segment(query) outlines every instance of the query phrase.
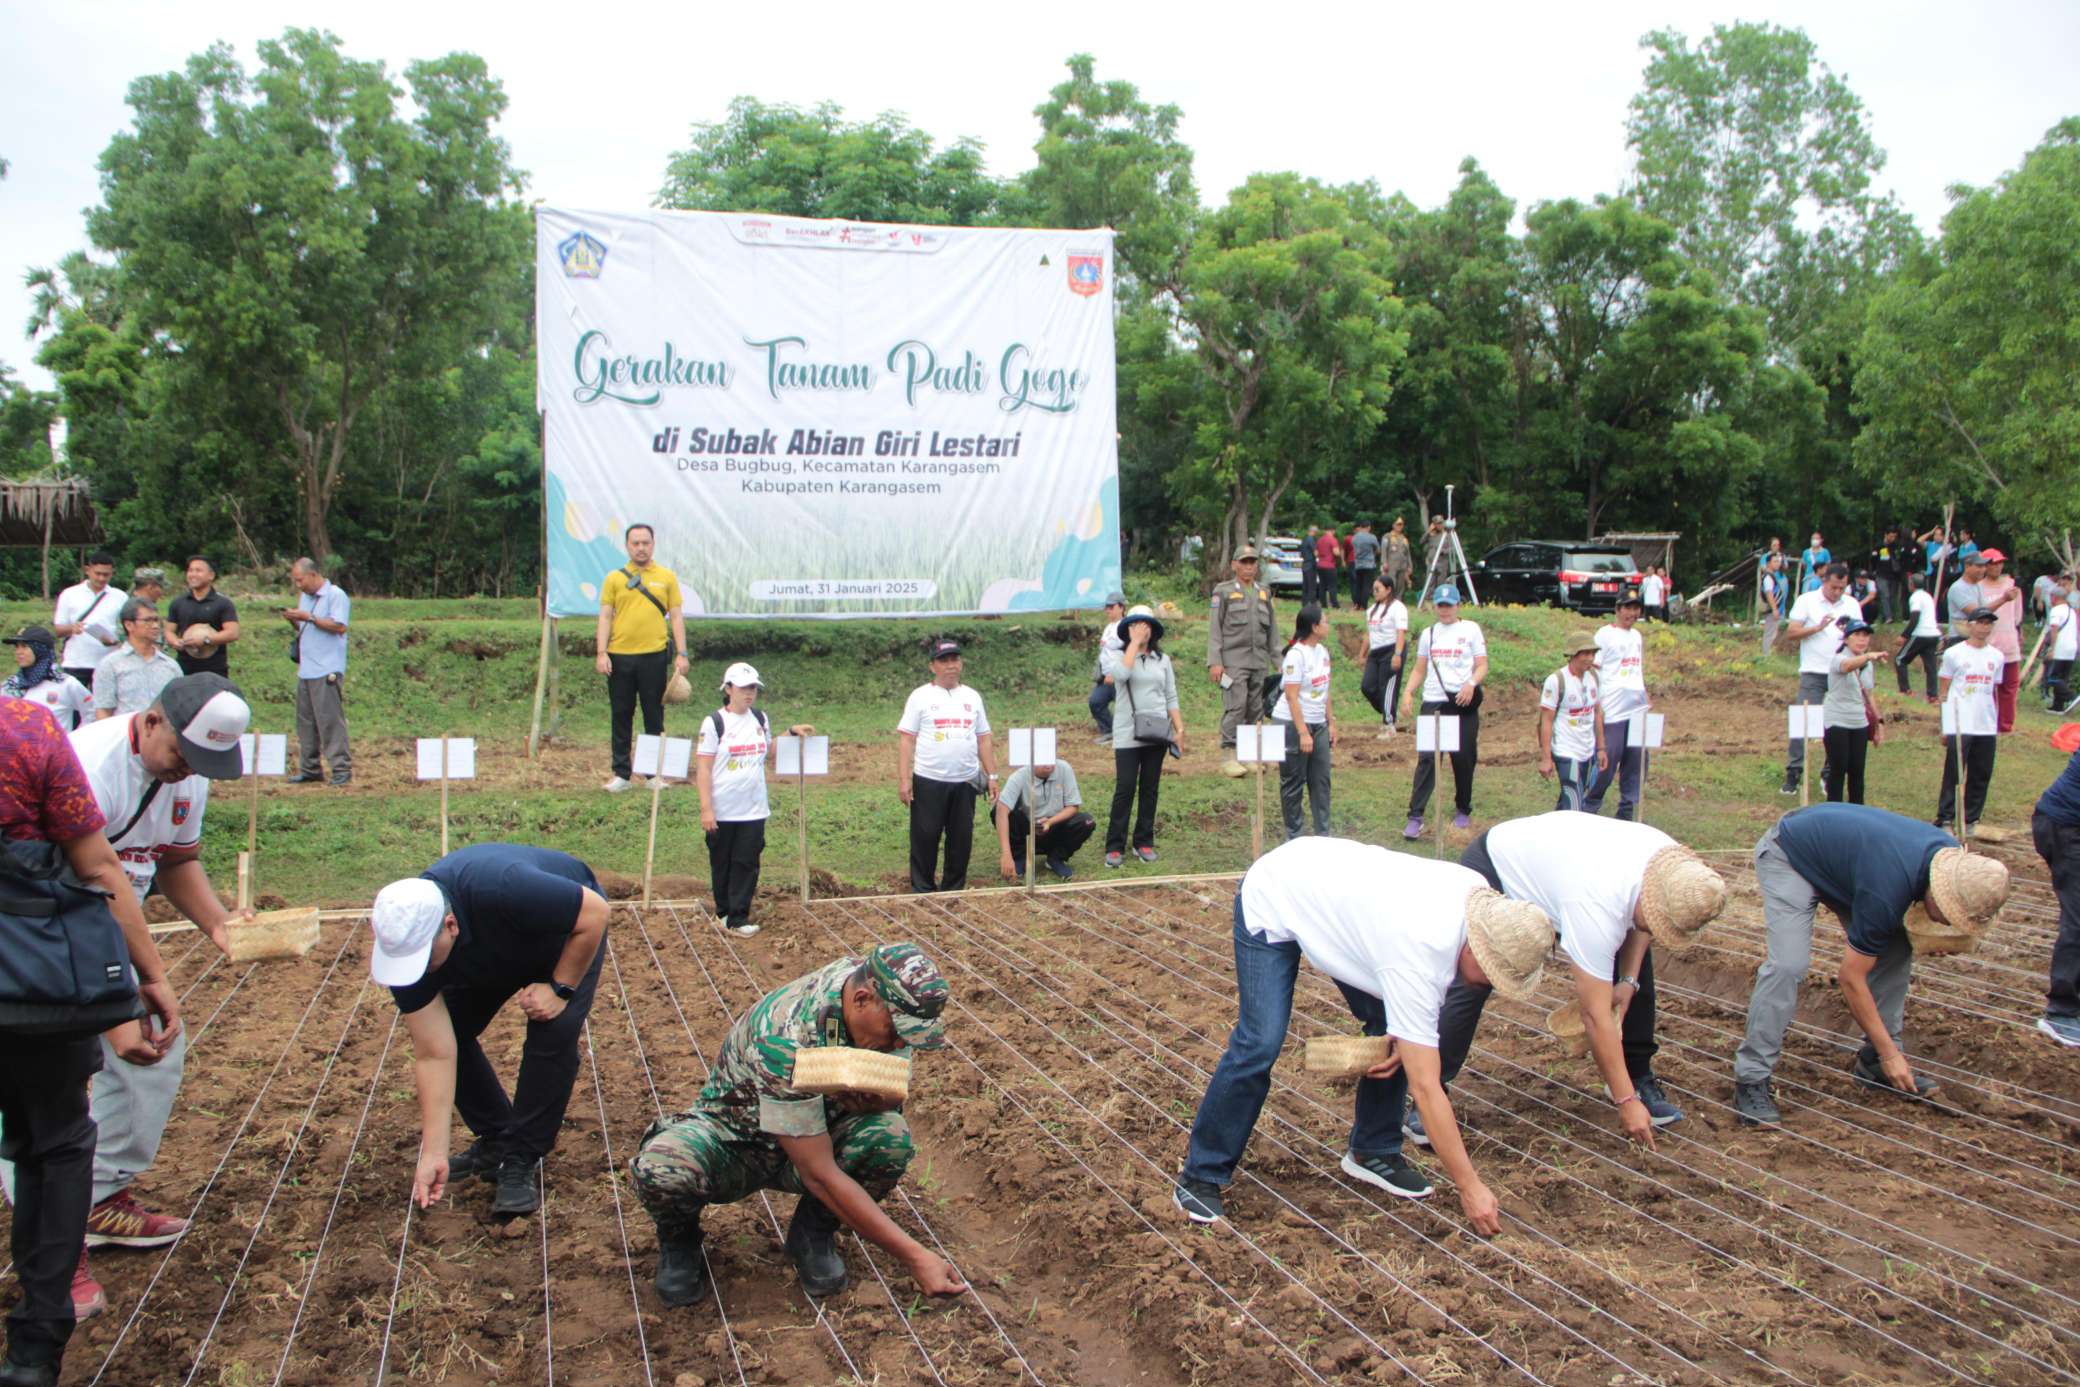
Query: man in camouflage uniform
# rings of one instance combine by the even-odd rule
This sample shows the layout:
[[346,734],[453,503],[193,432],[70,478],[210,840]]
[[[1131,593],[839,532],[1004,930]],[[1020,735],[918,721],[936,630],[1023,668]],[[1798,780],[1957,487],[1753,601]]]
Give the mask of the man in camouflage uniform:
[[[1264,716],[1262,678],[1274,662],[1276,635],[1270,590],[1258,583],[1259,558],[1255,547],[1245,544],[1233,559],[1233,579],[1215,586],[1212,597],[1208,655],[1209,676],[1218,686],[1225,676],[1230,682],[1223,688],[1223,711],[1220,730],[1221,746],[1233,749],[1239,724],[1260,721]],[[1222,770],[1232,778],[1247,774],[1232,754]]]
[[700,1216],[707,1205],[732,1203],[768,1188],[800,1194],[784,1243],[806,1293],[819,1297],[835,1294],[847,1285],[846,1266],[833,1241],[841,1222],[900,1261],[928,1294],[956,1295],[966,1288],[952,1266],[911,1238],[879,1209],[879,1201],[892,1193],[914,1154],[903,1113],[872,1098],[805,1094],[791,1088],[795,1056],[804,1047],[849,1046],[885,1052],[941,1048],[948,987],[933,962],[914,944],[880,945],[863,959],[841,958],[769,993],[733,1024],[693,1109],[651,1125],[630,1167],[638,1197],[657,1224],[660,1250],[656,1287],[666,1306],[688,1305],[708,1290]]

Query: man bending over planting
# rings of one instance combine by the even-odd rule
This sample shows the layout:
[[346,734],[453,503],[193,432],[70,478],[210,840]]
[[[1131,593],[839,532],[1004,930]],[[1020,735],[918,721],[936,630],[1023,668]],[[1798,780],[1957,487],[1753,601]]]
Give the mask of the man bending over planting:
[[686,1306],[708,1292],[701,1220],[705,1209],[771,1188],[800,1194],[784,1243],[806,1294],[822,1298],[842,1291],[849,1277],[834,1237],[842,1224],[906,1266],[922,1290],[933,1295],[959,1295],[967,1286],[949,1263],[912,1239],[880,1209],[912,1161],[913,1145],[899,1102],[863,1094],[827,1095],[795,1089],[795,1059],[804,1051],[835,1046],[882,1052],[941,1048],[949,990],[934,962],[913,943],[879,945],[863,959],[841,958],[766,995],[732,1025],[692,1110],[650,1125],[630,1166],[636,1191],[659,1231],[657,1293],[666,1306]]
[[[1559,811],[1504,822],[1478,836],[1459,860],[1512,899],[1534,903],[1553,920],[1572,971],[1575,997],[1589,1046],[1616,1109],[1617,1122],[1628,1138],[1652,1150],[1654,1129],[1682,1119],[1653,1076],[1656,1005],[1650,945],[1682,950],[1724,906],[1728,888],[1718,874],[1660,830],[1635,822]],[[1440,1049],[1445,1082],[1456,1076],[1468,1053],[1490,988],[1456,980],[1443,1002]],[[1422,1113],[1411,1113],[1404,1133],[1419,1144],[1429,1145]]]
[[1270,1088],[1270,1072],[1286,1037],[1300,961],[1305,958],[1333,980],[1367,1035],[1388,1037],[1385,1060],[1366,1070],[1357,1087],[1355,1120],[1343,1173],[1404,1198],[1423,1198],[1432,1191],[1428,1179],[1403,1158],[1400,1115],[1411,1092],[1470,1221],[1485,1236],[1500,1232],[1499,1203],[1473,1171],[1442,1083],[1438,1016],[1449,986],[1460,979],[1520,1000],[1535,991],[1554,936],[1549,918],[1535,905],[1505,899],[1472,870],[1343,839],[1303,836],[1261,857],[1243,879],[1233,912],[1239,1017],[1194,1120],[1184,1167],[1172,1197],[1193,1222],[1212,1223],[1224,1216],[1222,1192],[1230,1182]]
[[1754,850],[1755,875],[1764,906],[1766,947],[1747,1013],[1746,1033],[1735,1059],[1735,1109],[1742,1123],[1773,1126],[1781,1120],[1769,1086],[1809,963],[1816,906],[1825,904],[1843,921],[1848,943],[1836,978],[1844,1001],[1867,1040],[1850,1068],[1858,1084],[1920,1099],[1935,1093],[1939,1085],[1915,1075],[1902,1050],[1903,1013],[1915,945],[1910,934],[1946,931],[1978,933],[1997,915],[2009,892],[2007,868],[1991,857],[1968,852],[1943,830],[1875,807],[1830,802],[1787,813],[1764,834]]
[[[422,1209],[439,1200],[451,1178],[471,1175],[496,1182],[493,1214],[511,1218],[539,1207],[538,1164],[553,1149],[579,1065],[579,1043],[602,967],[609,906],[587,864],[563,852],[523,845],[484,842],[449,853],[418,876],[389,883],[373,902],[371,976],[390,988],[413,1043],[422,1135],[412,1195]],[[516,996],[527,1023],[519,1072],[510,1098],[477,1040],[501,1007]],[[477,1140],[450,1158],[451,1119],[458,1110]]]

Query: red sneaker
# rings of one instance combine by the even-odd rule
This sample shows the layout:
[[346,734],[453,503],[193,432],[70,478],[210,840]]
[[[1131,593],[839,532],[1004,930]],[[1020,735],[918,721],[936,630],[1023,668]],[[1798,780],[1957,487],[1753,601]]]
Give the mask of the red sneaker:
[[88,1319],[104,1311],[107,1305],[104,1289],[93,1277],[89,1268],[87,1249],[83,1244],[71,1284],[70,1293],[76,1322]]
[[177,1240],[189,1227],[187,1220],[150,1211],[137,1204],[129,1191],[125,1188],[91,1208],[86,1227],[86,1245],[149,1248],[165,1246]]

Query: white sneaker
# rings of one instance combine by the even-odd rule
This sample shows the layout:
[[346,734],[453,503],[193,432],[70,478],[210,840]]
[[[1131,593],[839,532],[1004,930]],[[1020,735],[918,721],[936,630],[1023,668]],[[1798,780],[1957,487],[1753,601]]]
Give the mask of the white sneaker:
[[738,936],[747,938],[757,935],[760,931],[760,926],[754,923],[747,923],[740,926],[724,926],[730,932]]
[[1396,735],[1395,729],[1391,728],[1386,728],[1377,733],[1375,740],[1382,742],[1388,742],[1393,740]]
[[631,788],[631,781],[616,775],[606,781],[602,788],[609,793],[621,793]]

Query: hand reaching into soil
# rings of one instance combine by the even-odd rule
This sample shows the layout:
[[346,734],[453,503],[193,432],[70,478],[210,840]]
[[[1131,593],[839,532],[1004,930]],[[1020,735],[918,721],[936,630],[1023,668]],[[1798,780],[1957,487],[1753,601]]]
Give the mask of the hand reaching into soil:
[[1635,1097],[1619,1106],[1618,1115],[1621,1127],[1627,1139],[1651,1151],[1656,1149],[1652,1120],[1644,1102]]
[[1910,1066],[1903,1053],[1897,1051],[1881,1062],[1882,1071],[1890,1085],[1900,1092],[1911,1095],[1918,1094],[1917,1083]]
[[449,1164],[447,1156],[422,1152],[415,1170],[412,1195],[415,1204],[423,1210],[440,1200],[448,1184]]
[[949,1262],[934,1254],[923,1253],[909,1268],[914,1279],[922,1291],[933,1296],[952,1296],[964,1293],[968,1288],[960,1275]]
[[1475,1180],[1462,1187],[1460,1196],[1463,1210],[1475,1230],[1484,1236],[1496,1236],[1501,1230],[1499,1203],[1483,1183]]

